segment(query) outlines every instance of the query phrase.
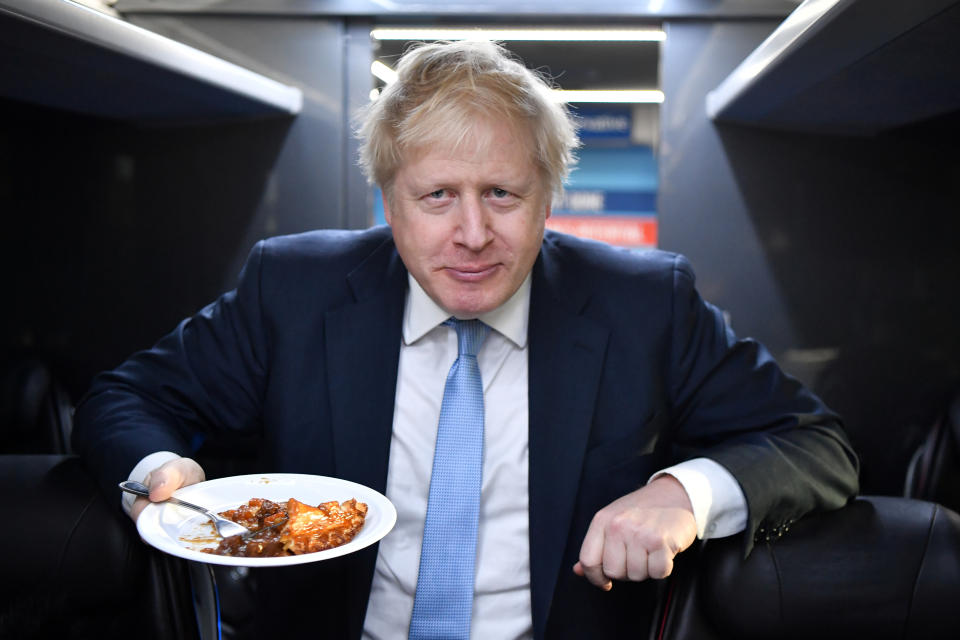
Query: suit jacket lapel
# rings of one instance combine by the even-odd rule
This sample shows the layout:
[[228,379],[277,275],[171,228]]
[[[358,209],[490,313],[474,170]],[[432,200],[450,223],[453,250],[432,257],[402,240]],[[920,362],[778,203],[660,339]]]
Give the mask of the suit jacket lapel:
[[559,566],[566,546],[600,379],[609,330],[579,314],[589,298],[589,288],[572,286],[577,280],[565,277],[546,242],[533,272],[529,330],[529,473],[531,582],[534,637],[542,638],[559,571],[573,568]]
[[[336,476],[385,492],[392,427],[406,285],[406,271],[391,240],[380,246],[364,263],[348,276],[348,282],[354,294],[355,303],[327,312],[325,330],[326,351]],[[376,560],[376,546],[353,555],[356,563],[344,588],[348,589],[350,637],[359,637]]]
[[358,482],[382,492],[385,488],[401,339],[402,318],[406,287],[406,272],[392,242],[388,241],[347,277],[356,302],[327,312],[325,338],[335,464],[338,477]]

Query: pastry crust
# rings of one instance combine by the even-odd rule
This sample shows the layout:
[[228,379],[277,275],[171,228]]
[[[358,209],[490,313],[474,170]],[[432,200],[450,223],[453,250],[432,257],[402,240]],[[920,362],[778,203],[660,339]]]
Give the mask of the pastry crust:
[[296,554],[316,552],[342,545],[352,540],[363,525],[367,510],[367,505],[352,499],[339,503],[335,501],[326,502],[314,507],[291,498],[287,503],[288,520],[280,532],[280,541],[286,551]]

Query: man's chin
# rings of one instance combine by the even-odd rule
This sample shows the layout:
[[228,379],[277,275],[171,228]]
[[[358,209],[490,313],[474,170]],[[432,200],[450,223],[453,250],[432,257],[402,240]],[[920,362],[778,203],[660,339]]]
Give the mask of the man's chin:
[[466,296],[449,296],[440,301],[440,305],[452,315],[462,319],[466,319],[475,318],[495,309],[504,302],[493,296],[479,296],[474,294]]

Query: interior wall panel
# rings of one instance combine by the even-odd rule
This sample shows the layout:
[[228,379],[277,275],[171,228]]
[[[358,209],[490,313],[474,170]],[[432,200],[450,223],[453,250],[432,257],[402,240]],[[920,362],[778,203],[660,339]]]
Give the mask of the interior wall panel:
[[960,165],[954,152],[958,137],[957,115],[868,138],[774,132],[736,125],[714,125],[704,116],[704,96],[774,27],[775,23],[670,23],[662,64],[665,99],[661,114],[659,215],[662,247],[689,255],[696,270],[701,292],[728,313],[737,332],[764,341],[787,371],[807,382],[842,415],[863,463],[863,492],[896,494],[902,490],[906,465],[921,436],[960,388],[960,337],[955,328],[958,306],[955,283],[960,279],[960,261],[955,247],[960,225],[956,212],[960,203]]
[[9,247],[4,253],[4,289],[13,292],[12,310],[4,315],[2,355],[7,370],[26,357],[48,362],[76,402],[96,372],[115,365],[135,350],[148,347],[181,320],[232,287],[252,244],[264,237],[325,227],[366,226],[348,207],[346,186],[352,167],[348,159],[344,30],[343,20],[198,16],[141,16],[136,23],[304,90],[304,109],[298,116],[232,121],[195,121],[160,127],[80,115],[7,100],[0,101],[0,194]]
[[251,69],[266,76],[300,88],[304,95],[303,109],[293,121],[268,177],[267,186],[259,201],[255,217],[250,223],[228,278],[232,278],[253,242],[263,237],[319,228],[351,226],[347,206],[346,184],[348,172],[355,171],[344,159],[349,155],[349,122],[345,50],[346,25],[338,19],[201,15],[131,15],[131,22]]

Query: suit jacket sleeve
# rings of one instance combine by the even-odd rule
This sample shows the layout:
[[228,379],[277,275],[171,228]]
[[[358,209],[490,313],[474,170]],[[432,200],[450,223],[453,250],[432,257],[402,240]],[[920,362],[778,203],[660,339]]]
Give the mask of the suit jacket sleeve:
[[254,431],[259,425],[265,375],[267,335],[260,309],[260,274],[263,243],[253,249],[241,274],[238,287],[184,321],[152,348],[134,355],[116,369],[99,375],[77,408],[72,444],[106,491],[116,491],[116,483],[124,479],[138,461],[153,451],[167,450],[190,456],[212,430]]
[[765,348],[753,339],[736,339],[720,311],[700,298],[694,286],[694,274],[684,257],[676,256],[674,269],[673,330],[670,347],[670,392],[678,458],[684,459],[703,454],[726,467],[741,484],[749,510],[743,551],[748,554],[755,540],[781,536],[798,517],[813,511],[840,508],[857,490],[857,459],[844,434],[839,419],[813,393],[782,372]]

